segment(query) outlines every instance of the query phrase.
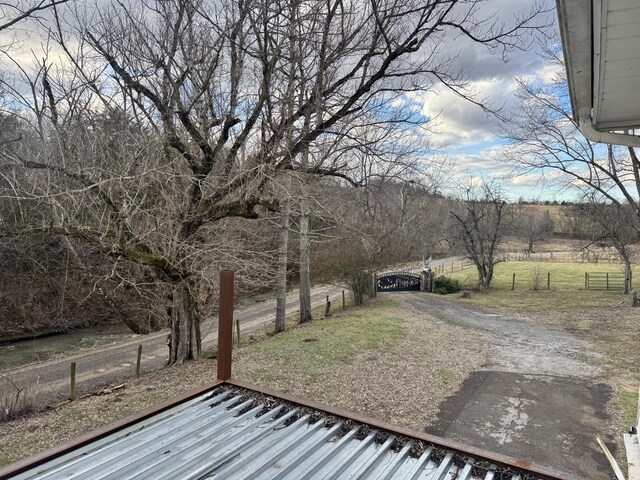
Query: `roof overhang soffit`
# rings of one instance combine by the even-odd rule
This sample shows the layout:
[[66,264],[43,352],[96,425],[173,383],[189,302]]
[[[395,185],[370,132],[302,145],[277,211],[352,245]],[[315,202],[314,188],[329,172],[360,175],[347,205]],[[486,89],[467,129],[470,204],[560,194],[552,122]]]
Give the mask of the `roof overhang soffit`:
[[[630,130],[640,127],[640,108],[633,110],[631,115],[613,108],[607,113],[603,107],[605,101],[620,101],[640,99],[640,71],[634,71],[636,63],[640,61],[640,24],[631,25],[631,32],[638,31],[638,40],[632,36],[616,38],[617,31],[609,30],[610,20],[609,12],[616,9],[624,12],[625,3],[629,4],[632,11],[637,9],[640,14],[640,5],[633,3],[637,0],[557,0],[557,7],[573,115],[585,137],[594,142],[622,145],[636,147],[640,146],[640,136],[627,133],[612,132],[616,130]],[[624,68],[620,69],[620,62],[610,62],[611,48],[606,49],[607,40],[612,45],[611,38],[616,39],[617,45],[627,45],[633,58],[629,61],[621,63]],[[639,87],[631,95],[623,90],[607,88],[605,81],[614,74],[621,75],[624,83],[633,87],[635,81]]]

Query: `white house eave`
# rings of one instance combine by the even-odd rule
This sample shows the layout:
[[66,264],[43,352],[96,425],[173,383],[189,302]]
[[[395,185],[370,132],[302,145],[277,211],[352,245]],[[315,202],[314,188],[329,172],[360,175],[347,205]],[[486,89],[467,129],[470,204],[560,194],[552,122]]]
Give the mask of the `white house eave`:
[[[627,146],[640,147],[640,136],[629,133],[612,132],[612,130],[630,130],[640,127],[640,110],[635,115],[623,117],[609,114],[607,118],[598,123],[595,120],[605,94],[601,90],[605,73],[607,50],[603,48],[606,41],[607,17],[608,0],[557,0],[557,8],[573,116],[586,138],[593,142],[617,144]],[[624,95],[624,92],[609,92],[609,96]],[[629,46],[634,47],[636,43],[634,39],[628,39]],[[593,33],[597,31],[597,40]]]

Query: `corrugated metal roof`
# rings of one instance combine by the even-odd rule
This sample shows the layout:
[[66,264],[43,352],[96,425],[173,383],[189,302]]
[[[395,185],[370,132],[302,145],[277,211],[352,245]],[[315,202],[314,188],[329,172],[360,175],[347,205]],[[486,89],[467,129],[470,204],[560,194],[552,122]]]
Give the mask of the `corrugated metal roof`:
[[15,477],[21,479],[250,479],[440,479],[521,479],[509,467],[476,461],[457,451],[424,443],[417,439],[401,438],[354,421],[258,394],[250,390],[220,387],[31,469]]

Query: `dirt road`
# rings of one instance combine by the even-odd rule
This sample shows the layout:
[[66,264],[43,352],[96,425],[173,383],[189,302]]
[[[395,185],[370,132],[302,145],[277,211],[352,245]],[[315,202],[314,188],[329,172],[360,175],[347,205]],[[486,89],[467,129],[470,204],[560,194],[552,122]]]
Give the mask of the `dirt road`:
[[608,435],[606,405],[611,395],[610,387],[597,381],[599,369],[590,363],[599,356],[589,343],[574,337],[567,332],[544,327],[528,321],[469,309],[435,295],[406,293],[402,294],[388,294],[401,301],[408,312],[427,311],[440,321],[472,329],[483,340],[489,361],[484,368],[473,373],[458,392],[441,405],[437,421],[425,429],[430,433],[453,439],[488,450],[550,467],[568,473],[571,478],[604,479],[612,478],[610,468],[595,439],[598,434],[612,447],[614,442]]
[[[70,362],[77,362],[77,383],[79,394],[90,391],[102,385],[118,382],[135,374],[135,367],[138,345],[142,345],[142,371],[150,371],[162,367],[166,363],[168,352],[166,343],[168,330],[160,333],[144,336],[113,346],[95,349],[59,359],[3,371],[0,377],[0,406],[9,397],[14,396],[18,388],[24,390],[39,405],[47,405],[65,398],[69,395],[70,371]],[[254,331],[273,323],[275,318],[275,299],[235,312],[235,318],[240,320],[242,334]],[[312,289],[311,303],[314,308],[323,305],[328,294],[337,306],[343,289],[333,286],[325,286]],[[203,326],[203,349],[209,349],[217,343],[217,317]],[[299,306],[298,294],[294,293],[287,296],[287,314],[292,316],[297,314]]]

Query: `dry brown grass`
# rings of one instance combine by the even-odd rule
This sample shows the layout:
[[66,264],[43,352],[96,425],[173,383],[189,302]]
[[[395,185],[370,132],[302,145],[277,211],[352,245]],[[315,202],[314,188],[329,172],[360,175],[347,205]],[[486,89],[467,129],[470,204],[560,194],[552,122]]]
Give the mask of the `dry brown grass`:
[[[234,377],[255,382],[314,400],[345,408],[358,413],[420,430],[433,419],[442,400],[457,390],[469,372],[482,364],[485,358],[477,339],[463,328],[436,322],[426,313],[400,311],[394,303],[379,299],[371,303],[370,308],[362,307],[336,313],[331,320],[320,320],[277,336],[253,335],[253,342],[238,349],[234,355]],[[36,413],[0,425],[0,466],[61,443],[214,380],[215,361],[202,360],[176,367],[163,369],[128,382],[125,388],[106,395],[84,398],[51,411]],[[317,338],[319,342],[305,342],[305,348],[315,348],[314,352],[332,352],[332,358],[307,358],[305,362],[289,360],[284,366],[281,362],[287,351],[294,356],[299,352],[301,338]],[[265,377],[265,368],[272,372]]]
[[[280,350],[273,349],[273,355],[265,355],[256,349],[241,349],[235,366],[236,377],[306,398],[350,410],[354,412],[416,429],[423,429],[435,418],[441,401],[457,391],[468,374],[482,365],[485,359],[479,340],[466,329],[437,321],[425,312],[401,310],[393,304],[383,309],[385,318],[395,318],[409,335],[375,349],[365,349],[347,361],[332,365],[314,375],[309,375],[309,368],[302,364],[289,363],[283,365],[280,358],[288,356]],[[360,314],[365,320],[371,315],[370,310],[363,310],[350,313],[350,319]]]

